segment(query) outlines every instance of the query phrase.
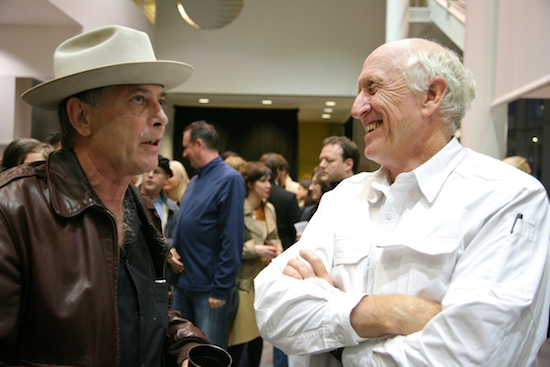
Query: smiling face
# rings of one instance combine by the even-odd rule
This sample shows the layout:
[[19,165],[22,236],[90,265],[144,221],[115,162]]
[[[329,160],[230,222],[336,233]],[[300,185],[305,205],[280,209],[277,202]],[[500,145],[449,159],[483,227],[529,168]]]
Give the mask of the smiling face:
[[408,166],[408,161],[414,158],[417,149],[422,149],[421,99],[411,92],[401,71],[402,64],[400,55],[389,46],[382,46],[371,54],[364,63],[363,69],[358,81],[359,92],[352,109],[352,116],[361,120],[366,132],[365,139],[366,146],[365,151],[366,157],[384,166],[392,171],[401,172]]
[[427,80],[427,91],[415,93],[411,91],[402,72],[409,57],[423,47],[441,47],[425,40],[403,40],[383,45],[375,50],[365,61],[358,83],[359,92],[352,108],[352,116],[361,121],[365,129],[365,156],[387,168],[395,179],[400,173],[411,171],[425,162],[446,145],[450,138],[438,110],[446,89],[446,82],[438,75],[432,80]]
[[182,146],[183,150],[182,157],[188,159],[192,167],[196,169],[200,168],[202,166],[199,161],[200,148],[197,141],[191,143],[190,139],[191,131],[187,130],[184,134],[182,140]]
[[158,85],[123,85],[123,86],[106,87],[101,107],[92,107],[87,105],[89,124],[84,130],[82,144],[78,149],[85,149],[88,155],[93,156],[97,166],[104,176],[108,176],[109,174],[121,177],[131,177],[153,169],[158,165],[158,153],[168,119],[163,110],[165,98],[163,87]]

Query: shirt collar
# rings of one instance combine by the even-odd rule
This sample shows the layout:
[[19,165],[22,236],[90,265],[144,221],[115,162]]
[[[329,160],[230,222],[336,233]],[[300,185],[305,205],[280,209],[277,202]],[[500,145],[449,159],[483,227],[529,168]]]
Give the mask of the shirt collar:
[[224,162],[220,156],[218,156],[208,163],[197,169],[197,172],[199,176],[200,177],[206,174],[213,169],[221,164],[225,163]]
[[444,183],[459,163],[465,156],[465,150],[457,139],[453,138],[448,144],[429,160],[413,171],[418,183],[420,189],[429,202],[433,201],[441,189]]
[[[465,155],[464,149],[455,137],[447,145],[426,162],[414,170],[412,172],[422,193],[430,203],[433,201],[441,189],[445,181]],[[378,171],[375,172],[373,180],[371,184],[372,190],[368,194],[367,200],[372,203],[378,202],[382,195],[387,196],[389,190],[391,185],[390,177],[390,173],[385,167],[381,167]]]

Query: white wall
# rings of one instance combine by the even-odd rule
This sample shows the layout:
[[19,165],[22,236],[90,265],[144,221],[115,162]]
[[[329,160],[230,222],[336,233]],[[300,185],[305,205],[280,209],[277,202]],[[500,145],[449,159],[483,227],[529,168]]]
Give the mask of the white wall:
[[[3,112],[0,116],[0,154],[10,141],[21,136],[27,129],[14,129],[14,122],[18,119],[16,105],[20,97],[15,91],[16,78],[33,78],[39,80],[47,80],[53,78],[53,54],[56,47],[65,40],[84,31],[106,25],[115,24],[124,25],[145,31],[152,34],[155,27],[150,23],[137,6],[131,0],[103,0],[87,1],[79,0],[2,0],[3,9],[19,6],[27,15],[18,20],[0,18],[4,21],[0,25],[0,88],[1,94],[0,107]],[[29,125],[28,121],[21,122],[20,118],[18,123]],[[58,17],[60,25],[56,25],[55,18]],[[44,18],[39,12],[44,12]],[[18,1],[19,5],[13,2]]]
[[[550,35],[550,2],[546,0],[530,0],[528,1],[500,1],[499,8],[499,24],[497,66],[496,71],[495,99],[509,102],[520,97],[515,91],[521,91],[526,86],[536,84],[537,80],[550,77],[550,47],[548,41],[548,35]],[[505,98],[508,94],[509,98]]]
[[160,1],[157,10],[156,45],[157,57],[187,62],[195,67],[195,73],[189,81],[174,91],[193,93],[272,95],[355,96],[357,79],[364,60],[371,50],[384,42],[385,10],[385,2],[377,0],[348,0],[344,1],[322,0],[279,0],[275,1],[247,0],[240,15],[233,23],[219,30],[198,30],[190,26],[180,16],[173,1]]
[[[48,0],[66,14],[82,26],[82,33],[100,27],[114,24],[126,26],[144,31],[151,34],[154,28],[141,11],[132,0],[96,0],[92,1],[82,0]],[[172,2],[172,0],[157,0],[157,2]]]

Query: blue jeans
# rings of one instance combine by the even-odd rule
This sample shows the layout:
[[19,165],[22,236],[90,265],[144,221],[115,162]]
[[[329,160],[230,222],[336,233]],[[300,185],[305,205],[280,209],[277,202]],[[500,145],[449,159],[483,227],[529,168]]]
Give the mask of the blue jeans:
[[274,347],[273,350],[273,366],[276,367],[288,367],[288,362],[287,355],[286,355],[279,349]]
[[196,326],[202,330],[211,343],[227,349],[228,327],[228,316],[229,306],[227,302],[224,306],[215,309],[210,308],[209,300],[210,294],[206,292],[192,292],[178,287],[172,286],[174,299],[173,304],[173,309],[180,311],[183,318],[190,320]]

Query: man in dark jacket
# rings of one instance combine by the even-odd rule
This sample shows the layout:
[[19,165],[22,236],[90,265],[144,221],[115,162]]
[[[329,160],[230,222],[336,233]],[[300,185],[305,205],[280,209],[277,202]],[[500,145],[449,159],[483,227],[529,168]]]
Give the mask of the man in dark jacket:
[[63,148],[53,153],[47,162],[20,166],[1,173],[0,179],[0,365],[157,366],[186,365],[187,350],[195,344],[208,342],[203,333],[169,307],[165,269],[170,247],[161,232],[160,219],[155,213],[153,204],[130,183],[131,177],[157,167],[160,144],[168,120],[162,109],[165,88],[172,88],[184,82],[193,73],[190,66],[179,62],[157,61],[147,34],[123,27],[110,26],[79,35],[61,44],[54,54],[55,79],[32,88],[23,95],[24,100],[35,107],[58,111],[63,135]]
[[277,223],[279,235],[281,239],[284,251],[296,241],[296,231],[293,224],[300,221],[301,213],[295,194],[287,191],[284,187],[288,169],[288,164],[285,158],[281,155],[277,153],[264,153],[259,160],[271,170],[271,191],[268,199],[275,207],[277,215]]

